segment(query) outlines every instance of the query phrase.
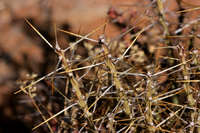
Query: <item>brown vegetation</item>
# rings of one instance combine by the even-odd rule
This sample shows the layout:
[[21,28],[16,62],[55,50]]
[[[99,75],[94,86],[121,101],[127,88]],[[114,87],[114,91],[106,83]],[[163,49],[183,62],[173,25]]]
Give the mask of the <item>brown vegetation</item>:
[[[32,127],[33,132],[83,132],[87,131],[92,132],[200,132],[199,87],[199,60],[199,47],[200,39],[199,16],[200,2],[196,1],[176,0],[152,0],[154,1],[139,0],[99,1],[86,1],[76,0],[72,1],[66,0],[54,1],[56,0],[44,1],[7,0],[0,3],[0,15],[4,18],[0,22],[0,54],[2,58],[0,61],[0,80],[1,84],[0,97],[0,103],[3,117],[17,120],[23,119],[25,125]],[[17,84],[13,81],[17,80]]]

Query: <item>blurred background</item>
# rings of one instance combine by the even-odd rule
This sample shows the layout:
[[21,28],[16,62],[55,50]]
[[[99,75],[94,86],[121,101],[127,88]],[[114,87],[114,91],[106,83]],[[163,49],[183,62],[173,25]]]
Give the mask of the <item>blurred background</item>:
[[[32,105],[30,101],[26,100],[22,93],[14,95],[14,92],[19,89],[19,82],[27,80],[27,74],[37,74],[39,77],[46,74],[54,69],[57,62],[54,51],[37,35],[25,21],[25,18],[29,20],[44,36],[46,39],[54,45],[55,44],[54,25],[56,23],[57,28],[69,31],[83,35],[85,35],[104,23],[108,20],[112,20],[111,21],[106,28],[105,34],[107,38],[112,38],[118,35],[123,31],[125,31],[127,27],[135,25],[139,29],[149,22],[147,19],[149,16],[157,18],[153,14],[149,13],[150,8],[155,8],[151,5],[154,0],[83,0],[1,0],[0,3],[0,128],[0,132],[12,132],[12,130],[16,132],[30,132],[33,125],[32,114],[34,117],[34,110],[31,110]],[[180,14],[177,14],[176,11],[185,9],[200,5],[200,1],[196,0],[165,0],[165,8],[167,20],[170,24],[170,31],[173,31],[177,28],[180,21],[186,23],[198,17],[200,13],[199,11],[192,12],[183,14],[184,19],[180,18]],[[77,39],[72,36],[67,35],[58,31],[58,41],[62,48],[65,48],[69,46],[69,42],[76,40]],[[159,39],[160,34],[159,27],[151,30],[151,34],[145,34],[144,39],[151,38],[149,46],[160,40]],[[105,31],[101,30],[90,37],[96,40],[99,35],[104,33]],[[124,40],[127,45],[131,42],[130,34],[124,37]],[[189,28],[183,32],[187,33],[191,31]],[[199,46],[199,40],[197,37],[195,40]],[[30,103],[24,107],[25,103]],[[41,82],[40,86],[44,86]]]

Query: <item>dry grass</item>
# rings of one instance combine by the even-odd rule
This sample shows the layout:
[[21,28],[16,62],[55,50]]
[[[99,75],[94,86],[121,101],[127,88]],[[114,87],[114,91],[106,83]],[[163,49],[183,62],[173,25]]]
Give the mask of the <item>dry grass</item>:
[[[90,33],[84,36],[60,29],[58,31],[72,35],[80,39],[65,49],[61,49],[57,40],[55,41],[55,45],[51,44],[27,19],[26,21],[32,28],[55,52],[58,58],[58,63],[54,71],[42,77],[31,81],[27,86],[21,85],[21,89],[14,94],[23,92],[31,98],[36,109],[40,114],[43,121],[34,126],[33,130],[40,128],[46,128],[45,123],[51,132],[83,132],[87,131],[92,132],[154,132],[200,132],[199,123],[200,125],[199,105],[199,49],[194,47],[194,44],[190,44],[193,48],[189,48],[187,42],[181,41],[181,37],[185,39],[198,37],[198,35],[189,35],[179,34],[186,28],[190,27],[199,22],[198,18],[185,24],[174,31],[170,31],[168,22],[167,22],[163,4],[161,0],[151,3],[156,8],[152,11],[157,18],[150,17],[144,21],[142,15],[139,22],[143,22],[143,28],[138,28],[138,23],[128,27],[125,31],[115,38],[109,41],[102,35],[97,41],[88,37],[98,30],[104,29],[107,22]],[[58,104],[62,110],[55,114],[49,113],[47,118],[40,109],[37,104],[42,104],[33,100],[39,97],[39,89],[35,92],[31,91],[39,82],[44,80],[49,83],[51,87],[47,87],[56,98],[62,98],[63,104]],[[147,32],[155,27],[159,27],[163,33],[158,37],[163,45],[159,47],[160,41],[153,45],[153,52],[148,55],[141,50],[136,43],[140,43]],[[122,38],[136,28],[140,29],[135,32],[132,36],[132,42],[127,46]],[[77,54],[80,42],[87,51],[87,57],[81,57]],[[45,106],[46,112],[52,111],[54,104],[50,99]],[[194,8],[175,12],[180,14],[186,12],[195,11],[200,8]],[[58,82],[64,82],[63,86],[59,88]],[[56,121],[56,125],[50,124],[52,120]],[[55,26],[55,38],[57,38],[57,30]]]

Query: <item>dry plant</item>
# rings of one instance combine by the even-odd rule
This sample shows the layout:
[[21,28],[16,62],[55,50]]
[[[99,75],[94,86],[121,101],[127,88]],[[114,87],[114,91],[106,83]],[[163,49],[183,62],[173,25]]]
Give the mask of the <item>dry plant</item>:
[[[36,109],[41,115],[42,122],[36,124],[33,128],[34,132],[38,128],[48,128],[50,132],[118,132],[192,132],[200,132],[200,128],[199,91],[199,76],[200,72],[199,55],[199,49],[194,45],[194,41],[186,41],[184,40],[199,38],[199,34],[193,34],[199,27],[199,18],[183,24],[178,23],[179,27],[172,31],[166,17],[166,11],[162,0],[155,0],[146,6],[144,12],[137,17],[134,24],[126,24],[126,30],[116,37],[111,39],[106,39],[105,28],[107,23],[114,23],[117,21],[111,20],[100,26],[88,34],[84,36],[54,27],[56,40],[55,45],[51,44],[27,19],[26,21],[39,36],[54,50],[57,55],[58,62],[55,69],[48,74],[37,79],[33,78],[29,83],[23,83],[20,88],[15,94],[22,93],[28,95]],[[57,40],[57,32],[62,32],[80,38],[77,42],[71,43],[69,47],[62,49]],[[42,103],[35,99],[40,99],[41,90],[37,84],[43,80],[48,84],[45,89],[49,91],[47,103]],[[158,42],[152,42],[156,44],[149,44],[152,38],[148,38],[148,32],[151,33],[154,28],[160,29],[160,33],[154,38],[159,38]],[[52,113],[55,106],[55,101],[50,100],[51,96],[62,101],[56,104],[56,105],[63,109],[54,114]],[[98,40],[89,38],[89,36],[104,28],[104,31]],[[86,50],[87,56],[82,58],[78,53],[80,44]],[[174,12],[177,14],[187,13],[198,10],[199,6],[190,9]],[[182,31],[189,27],[194,27],[192,34],[187,35]],[[131,43],[126,45],[124,39],[127,34],[131,35]],[[145,52],[145,48],[150,50]]]

